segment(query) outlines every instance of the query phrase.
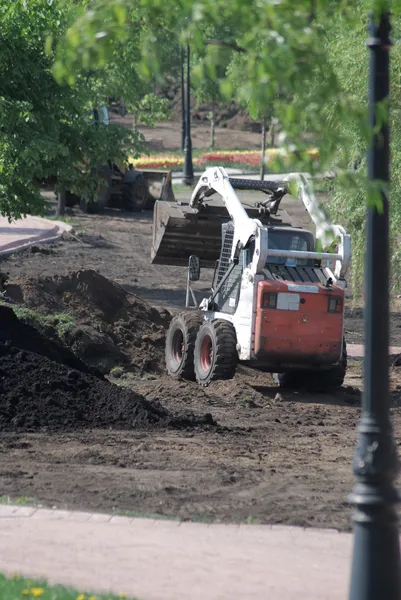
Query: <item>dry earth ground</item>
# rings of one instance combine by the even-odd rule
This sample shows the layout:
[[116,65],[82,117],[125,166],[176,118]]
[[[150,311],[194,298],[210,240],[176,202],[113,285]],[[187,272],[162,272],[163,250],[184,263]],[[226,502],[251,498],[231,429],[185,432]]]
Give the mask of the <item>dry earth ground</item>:
[[[211,413],[219,424],[218,428],[156,431],[89,429],[65,433],[2,433],[0,439],[0,487],[2,495],[14,498],[23,496],[51,506],[110,511],[129,511],[136,514],[158,514],[174,517],[226,521],[251,521],[332,527],[345,530],[351,526],[347,495],[353,485],[352,462],[360,413],[361,361],[351,359],[345,387],[334,394],[277,393],[271,377],[241,368],[232,381],[218,383],[203,391],[194,384],[174,381],[163,375],[118,380],[153,401],[158,400],[170,410],[190,410],[199,414]],[[42,251],[12,256],[0,264],[1,270],[9,272],[11,280],[61,275],[80,269],[94,269],[155,306],[177,311],[183,304],[185,295],[185,269],[152,265],[149,260],[152,214],[133,215],[111,212],[89,216],[77,212],[71,216],[76,235]],[[348,297],[346,335],[348,342],[363,341],[363,309],[351,310],[351,301]],[[401,436],[400,377],[399,368],[391,368],[392,412],[396,436]],[[391,342],[401,346],[401,315],[394,311],[391,322]],[[287,207],[298,223],[308,224],[303,210],[290,201]],[[205,270],[198,288],[206,292],[211,273]],[[163,139],[162,129],[154,133]]]

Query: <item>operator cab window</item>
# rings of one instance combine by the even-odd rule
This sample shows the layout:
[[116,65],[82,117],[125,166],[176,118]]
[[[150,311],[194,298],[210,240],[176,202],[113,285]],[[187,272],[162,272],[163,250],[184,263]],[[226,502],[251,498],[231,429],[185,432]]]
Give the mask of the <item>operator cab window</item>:
[[[273,231],[268,231],[268,245],[269,249],[300,251],[313,251],[314,249],[311,244],[311,240],[298,232],[282,231]],[[313,266],[313,260],[303,259],[292,257],[281,257],[269,256],[266,264],[271,264],[289,266]]]

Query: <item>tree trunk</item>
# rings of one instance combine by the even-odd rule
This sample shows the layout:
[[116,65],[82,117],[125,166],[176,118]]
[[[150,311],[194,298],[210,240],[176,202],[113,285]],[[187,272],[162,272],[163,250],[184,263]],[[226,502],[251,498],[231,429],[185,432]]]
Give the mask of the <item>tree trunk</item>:
[[212,102],[211,121],[211,131],[210,148],[214,150],[215,144],[215,135],[216,115],[216,106],[214,101]]
[[59,217],[64,216],[65,212],[66,198],[66,192],[65,188],[62,188],[58,191],[57,196],[57,201],[56,216]]
[[260,180],[264,180],[265,172],[265,162],[266,140],[266,132],[267,126],[266,121],[266,117],[263,117],[262,124],[262,137],[261,156]]

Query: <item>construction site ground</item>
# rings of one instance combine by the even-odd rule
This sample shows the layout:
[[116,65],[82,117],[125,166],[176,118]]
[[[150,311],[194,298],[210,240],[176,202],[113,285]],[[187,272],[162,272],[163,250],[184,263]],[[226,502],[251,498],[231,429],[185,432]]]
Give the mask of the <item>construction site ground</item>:
[[[362,360],[351,358],[344,388],[332,394],[279,391],[269,375],[240,367],[233,381],[218,382],[203,390],[193,383],[175,381],[164,374],[163,341],[168,315],[184,305],[186,276],[185,268],[150,265],[152,213],[130,214],[110,211],[99,215],[85,215],[77,211],[70,216],[74,231],[58,242],[1,259],[0,271],[9,273],[9,305],[49,316],[40,335],[54,335],[54,315],[70,313],[69,332],[64,337],[82,359],[109,375],[114,384],[124,387],[114,404],[105,405],[105,383],[90,384],[93,374],[80,375],[80,390],[96,388],[93,401],[97,413],[89,415],[88,394],[71,414],[69,399],[82,397],[66,391],[66,405],[51,404],[51,418],[47,416],[50,395],[45,395],[42,389],[56,389],[51,368],[30,351],[5,357],[9,385],[2,395],[10,399],[25,376],[19,365],[24,364],[25,373],[40,372],[42,379],[26,394],[25,414],[14,410],[12,423],[0,414],[0,486],[2,495],[52,507],[135,515],[161,515],[187,520],[264,523],[327,527],[350,530],[350,509],[346,498],[353,484],[352,463],[359,419],[362,382]],[[348,290],[345,335],[348,343],[363,343],[363,311],[360,300],[355,310]],[[401,368],[391,365],[392,416],[397,437],[401,432]],[[391,315],[391,344],[401,346],[401,318],[396,305]],[[307,224],[304,211],[291,200],[286,206],[298,224]],[[203,271],[197,294],[206,294],[212,273]],[[58,367],[53,369],[66,390],[70,389]],[[123,287],[112,287],[93,271]],[[117,301],[122,303],[117,317],[112,309]],[[79,344],[85,333],[92,344]],[[183,198],[186,192],[180,187],[177,194]],[[78,278],[70,272],[82,271]],[[74,378],[68,371],[66,381]]]

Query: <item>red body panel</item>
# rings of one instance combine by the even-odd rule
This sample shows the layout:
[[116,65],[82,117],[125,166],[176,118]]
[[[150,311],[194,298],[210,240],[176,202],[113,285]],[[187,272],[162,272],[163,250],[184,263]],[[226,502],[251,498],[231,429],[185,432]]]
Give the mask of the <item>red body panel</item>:
[[[255,327],[254,350],[256,358],[261,361],[291,363],[295,364],[308,362],[318,365],[324,365],[336,363],[340,358],[342,348],[344,290],[336,285],[328,288],[320,284],[293,284],[289,282],[264,280],[258,283]],[[263,308],[262,303],[264,295],[268,292],[282,294],[285,301],[290,298],[300,299],[299,308],[294,310],[275,308]],[[340,312],[328,313],[328,304],[330,296],[342,297],[342,304]]]

